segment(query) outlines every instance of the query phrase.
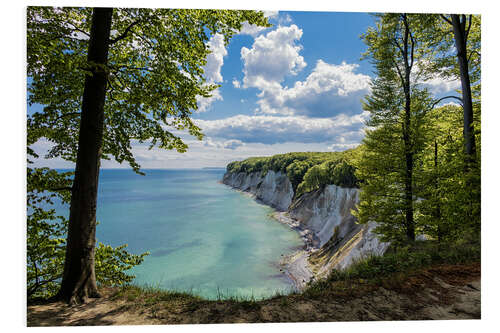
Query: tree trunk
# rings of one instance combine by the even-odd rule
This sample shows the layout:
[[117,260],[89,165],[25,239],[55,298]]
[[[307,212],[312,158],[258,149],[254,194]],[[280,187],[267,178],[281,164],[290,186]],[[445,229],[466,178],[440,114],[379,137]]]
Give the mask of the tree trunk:
[[476,149],[473,122],[473,117],[472,98],[467,55],[467,40],[466,19],[465,15],[462,15],[462,20],[460,20],[460,15],[455,14],[451,16],[458,61],[459,65],[461,82],[462,96],[464,116],[464,138],[465,142],[466,164],[467,168],[476,161]]
[[438,144],[435,138],[434,145],[434,169],[435,177],[434,181],[435,191],[435,198],[436,206],[434,210],[434,218],[438,223],[437,227],[437,231],[438,243],[440,243],[443,239],[443,227],[441,219],[440,198],[438,194],[439,186],[439,182],[438,159]]
[[100,160],[102,153],[102,148],[104,124],[104,108],[107,79],[105,68],[107,64],[112,15],[112,8],[94,8],[92,18],[92,22],[87,59],[93,75],[86,75],[82,103],[82,107],[75,174],[72,192],[64,271],[61,286],[58,297],[72,303],[85,302],[88,297],[100,297],[97,288],[94,266],[95,250],[96,216],[96,209]]
[[405,160],[406,164],[405,175],[405,209],[406,231],[407,240],[413,241],[415,240],[415,236],[413,200],[413,162],[414,159],[411,141],[411,93],[410,84],[411,66],[413,64],[413,42],[411,46],[412,50],[411,51],[411,65],[410,64],[408,46],[409,48],[409,37],[410,33],[406,14],[404,14],[403,18],[405,25],[405,29],[403,41],[403,54],[405,69],[405,77],[403,83],[405,98],[403,133],[403,137],[405,148]]

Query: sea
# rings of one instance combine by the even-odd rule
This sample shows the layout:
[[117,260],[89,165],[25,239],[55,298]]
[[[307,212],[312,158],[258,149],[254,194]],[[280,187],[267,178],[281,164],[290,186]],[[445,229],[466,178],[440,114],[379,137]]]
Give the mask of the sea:
[[[97,241],[114,246],[128,244],[127,251],[136,254],[150,252],[142,264],[127,272],[136,276],[133,283],[141,286],[188,292],[209,299],[229,298],[256,299],[271,297],[277,293],[285,294],[293,290],[293,284],[280,269],[279,263],[281,258],[294,252],[303,245],[298,233],[272,218],[273,209],[258,202],[248,194],[233,189],[221,183],[225,169],[192,169],[144,170],[145,176],[139,175],[128,169],[103,169],[100,173],[97,212],[98,225],[96,235]],[[68,217],[69,207],[58,204],[56,211]]]

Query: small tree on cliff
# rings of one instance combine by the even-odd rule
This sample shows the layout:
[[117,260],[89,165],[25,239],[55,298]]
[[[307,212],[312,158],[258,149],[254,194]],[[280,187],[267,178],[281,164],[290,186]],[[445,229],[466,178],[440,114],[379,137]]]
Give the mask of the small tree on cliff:
[[28,87],[28,105],[36,103],[44,105],[43,112],[37,112],[28,118],[28,146],[43,137],[54,143],[47,157],[59,157],[75,163],[75,173],[71,191],[70,212],[64,270],[59,297],[70,302],[85,301],[87,297],[99,297],[96,282],[94,263],[97,194],[100,160],[113,158],[120,163],[126,160],[137,173],[140,168],[131,151],[131,141],[150,142],[150,147],[156,146],[183,152],[188,146],[171,130],[186,130],[192,135],[202,138],[201,130],[190,119],[191,111],[197,109],[197,97],[209,97],[215,85],[207,83],[203,75],[203,67],[210,52],[207,43],[211,35],[218,33],[223,35],[226,43],[240,29],[243,22],[266,26],[267,22],[262,12],[219,10],[193,10],[29,7],[27,15],[27,73],[30,80]]

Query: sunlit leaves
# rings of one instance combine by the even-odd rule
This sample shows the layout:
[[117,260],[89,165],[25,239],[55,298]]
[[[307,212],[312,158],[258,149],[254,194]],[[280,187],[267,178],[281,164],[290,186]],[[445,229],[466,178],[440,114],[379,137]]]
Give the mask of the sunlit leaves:
[[127,246],[126,244],[114,248],[109,245],[106,245],[99,243],[95,250],[95,268],[96,278],[98,283],[104,285],[118,286],[130,283],[135,277],[134,275],[127,274],[128,270],[142,263],[145,256],[149,254],[149,251],[139,255],[131,254],[125,250]]
[[[240,29],[243,21],[263,26],[269,25],[262,12],[225,10],[162,9],[115,8],[113,12],[111,43],[107,68],[103,68],[108,74],[108,85],[105,109],[105,124],[103,150],[103,159],[113,158],[120,163],[127,162],[138,173],[140,167],[133,155],[131,146],[134,141],[148,143],[152,146],[185,152],[188,148],[178,133],[183,130],[200,140],[203,136],[200,128],[194,125],[190,117],[197,108],[197,96],[209,97],[217,85],[207,83],[203,69],[210,51],[207,42],[214,33],[222,34],[226,42]],[[47,157],[61,157],[70,161],[75,161],[84,77],[93,65],[86,61],[92,8],[70,8],[28,7],[27,15],[28,75],[28,105],[36,103],[44,106],[44,110],[28,117],[28,146],[45,136],[54,145]]]

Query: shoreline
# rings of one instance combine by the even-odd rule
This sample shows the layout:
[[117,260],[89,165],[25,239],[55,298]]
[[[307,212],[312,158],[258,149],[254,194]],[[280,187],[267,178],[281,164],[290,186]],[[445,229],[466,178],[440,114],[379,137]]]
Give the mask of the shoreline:
[[309,255],[315,250],[313,245],[314,239],[313,234],[307,229],[302,228],[299,222],[289,217],[286,212],[275,211],[271,216],[277,221],[288,226],[293,230],[297,232],[304,243],[304,248],[298,250],[289,255],[283,256],[280,261],[280,267],[297,290],[301,290],[306,286],[308,282],[314,279],[314,273],[309,268],[308,261]]
[[299,234],[301,239],[304,244],[302,249],[297,250],[288,255],[282,255],[280,259],[277,263],[280,267],[280,271],[284,274],[291,283],[294,289],[299,291],[303,289],[310,280],[314,279],[314,275],[308,266],[308,257],[315,249],[314,244],[316,240],[313,234],[310,230],[302,228],[299,222],[289,217],[286,211],[280,211],[256,197],[256,195],[248,191],[244,191],[227,184],[226,184],[221,180],[218,182],[254,199],[258,203],[272,208],[274,211],[271,215],[272,218],[278,222],[286,225]]

